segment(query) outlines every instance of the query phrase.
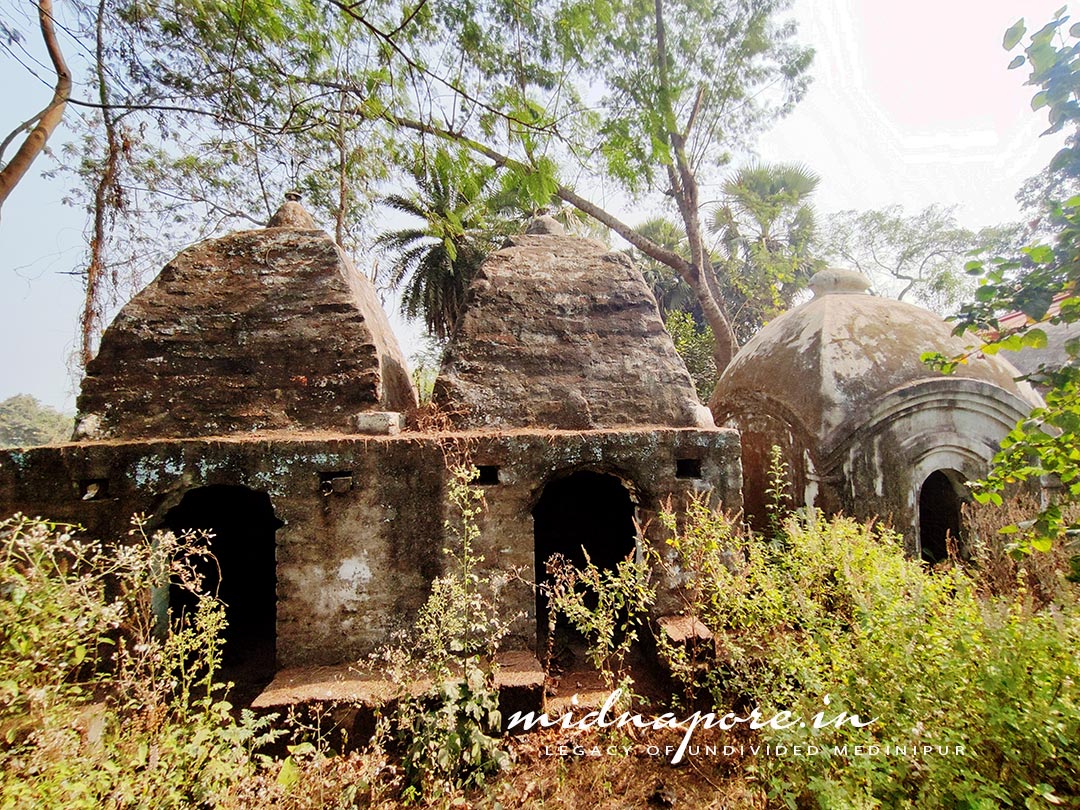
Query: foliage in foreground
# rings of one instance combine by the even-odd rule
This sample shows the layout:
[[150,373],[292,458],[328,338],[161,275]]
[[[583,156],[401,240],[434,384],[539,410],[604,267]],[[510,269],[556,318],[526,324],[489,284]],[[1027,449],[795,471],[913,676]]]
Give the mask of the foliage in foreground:
[[[763,731],[766,744],[818,745],[821,755],[762,758],[756,765],[777,806],[860,807],[1038,807],[1080,803],[1080,773],[1075,766],[1080,750],[1080,609],[1060,570],[1051,603],[1039,611],[1021,576],[1006,596],[980,596],[979,571],[956,566],[932,568],[904,558],[900,542],[888,532],[845,519],[791,518],[785,523],[782,541],[744,535],[729,521],[697,504],[669,543],[686,574],[686,610],[715,636],[714,657],[704,670],[674,650],[673,671],[706,691],[714,706],[760,706],[765,718],[785,710],[806,719],[824,710],[827,721],[844,712],[877,719],[871,726]],[[856,756],[854,746],[916,745],[951,746],[953,754]],[[848,746],[848,755],[836,754],[833,746]]]
[[[128,542],[111,549],[79,538],[71,527],[16,516],[0,523],[0,709],[0,807],[116,808],[142,806],[150,795],[158,807],[214,806],[234,783],[253,774],[256,768],[255,747],[272,738],[267,719],[258,720],[246,710],[237,721],[213,683],[220,661],[224,612],[220,603],[203,593],[192,559],[208,552],[196,537],[159,533],[149,539],[138,522]],[[150,600],[173,580],[202,597],[192,622],[173,625],[162,638]]]
[[[663,553],[625,560],[613,571],[568,572],[554,610],[583,633],[596,665],[630,693],[625,653],[643,631],[658,574],[679,571],[685,613],[709,629],[713,643],[692,648],[663,647],[684,699],[743,714],[756,705],[766,718],[782,710],[803,718],[852,712],[876,721],[863,728],[761,730],[746,739],[776,746],[814,745],[825,753],[803,756],[744,756],[722,763],[698,757],[693,769],[721,791],[738,788],[739,806],[844,807],[1070,807],[1080,802],[1080,659],[1080,619],[1075,586],[1064,580],[1065,554],[1018,563],[976,544],[972,561],[930,568],[907,559],[890,533],[844,519],[789,518],[772,537],[755,536],[698,502],[684,519],[664,515],[672,537]],[[397,708],[370,749],[339,757],[316,745],[293,746],[287,759],[273,760],[256,751],[272,734],[248,713],[237,719],[212,682],[220,656],[221,606],[204,597],[192,626],[176,626],[160,641],[151,601],[170,578],[198,591],[190,558],[205,551],[196,538],[146,537],[138,525],[129,542],[111,551],[79,540],[67,527],[19,518],[0,523],[0,806],[134,807],[151,795],[162,807],[387,807],[410,801],[441,806],[465,795],[477,806],[521,806],[559,798],[579,771],[607,785],[660,763],[639,753],[601,763],[567,762],[553,772],[550,759],[514,768],[507,752],[529,747],[499,739],[493,657],[509,626],[498,605],[505,579],[485,573],[477,543],[482,500],[466,468],[453,473],[445,568],[406,643],[381,659],[403,685]],[[948,745],[954,753],[859,756],[854,746]]]
[[[512,621],[501,618],[497,602],[506,578],[486,575],[476,546],[483,491],[469,485],[477,470],[460,466],[452,471],[445,574],[434,581],[431,593],[404,645],[383,651],[380,662],[400,691],[366,753],[332,757],[328,732],[296,716],[284,721],[232,708],[217,681],[225,622],[224,605],[205,593],[193,561],[210,553],[202,537],[160,532],[149,538],[138,521],[128,541],[110,548],[80,538],[73,527],[15,516],[0,525],[0,808],[35,806],[86,808],[142,807],[149,795],[160,807],[371,807],[391,794],[407,801],[437,801],[483,781],[509,762],[497,733],[501,723],[494,681],[494,656]],[[199,605],[191,621],[165,621],[159,611],[171,582],[197,595]],[[288,747],[289,756],[275,761],[259,749],[286,734],[310,740]]]
[[[1080,341],[1074,329],[1080,317],[1080,195],[1071,194],[1065,199],[1044,199],[1044,228],[1053,234],[1052,244],[1034,243],[1010,255],[968,262],[965,269],[979,280],[974,299],[962,307],[954,333],[975,333],[981,344],[975,351],[993,355],[1001,350],[1044,349],[1048,344],[1048,328],[1062,338],[1061,350],[1048,352],[1039,370],[1028,378],[1046,387],[1045,407],[1036,409],[1005,437],[989,477],[974,488],[976,500],[1001,505],[1004,493],[1016,483],[1055,477],[1063,486],[1032,523],[1008,527],[1018,551],[1047,550],[1053,542],[1080,533],[1080,522],[1065,519],[1062,505],[1080,503]],[[1076,100],[1080,87],[1080,23],[1065,28],[1069,18],[1064,5],[1047,24],[1031,35],[1029,43],[1011,61],[1009,69],[1031,66],[1027,84],[1038,89],[1031,101],[1032,110],[1046,108],[1050,127],[1043,135],[1068,130],[1066,145],[1053,157],[1043,177],[1047,195],[1075,191],[1080,173],[1080,107]],[[1003,47],[1014,51],[1028,31],[1022,18],[1005,32]],[[967,355],[951,358],[928,352],[923,359],[949,372],[968,359]]]
[[404,777],[404,798],[412,802],[423,797],[440,799],[466,788],[480,786],[485,778],[509,765],[509,759],[497,736],[502,724],[495,681],[497,649],[519,616],[505,617],[499,601],[508,577],[483,570],[484,557],[476,547],[480,537],[479,520],[484,509],[483,490],[471,484],[480,473],[471,465],[451,466],[448,496],[451,513],[444,525],[448,542],[444,549],[445,573],[433,581],[431,591],[410,632],[376,655],[376,660],[397,686],[396,707],[388,727],[392,744],[400,748]]

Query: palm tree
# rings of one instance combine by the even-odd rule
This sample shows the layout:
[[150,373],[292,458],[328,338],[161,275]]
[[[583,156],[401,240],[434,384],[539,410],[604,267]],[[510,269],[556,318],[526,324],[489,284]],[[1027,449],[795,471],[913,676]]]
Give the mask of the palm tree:
[[713,210],[708,230],[718,237],[715,249],[718,259],[714,264],[739,343],[744,343],[766,320],[791,305],[796,294],[823,263],[812,256],[813,241],[816,234],[816,215],[809,200],[821,179],[803,165],[755,163],[739,170],[723,184],[724,201]]
[[387,278],[390,288],[402,290],[401,312],[408,317],[422,317],[430,334],[444,340],[449,336],[464,310],[465,295],[473,276],[486,255],[507,231],[507,222],[491,215],[486,196],[491,190],[496,177],[494,170],[456,159],[443,149],[431,155],[418,154],[409,171],[416,189],[409,195],[391,194],[380,200],[387,207],[420,220],[423,224],[383,233],[375,239],[375,246],[393,257]]
[[[631,254],[653,292],[662,318],[666,319],[669,312],[678,311],[691,313],[698,323],[703,320],[699,301],[693,290],[673,269],[631,248]],[[684,257],[688,257],[689,253],[685,232],[682,226],[664,217],[655,217],[636,227],[639,232],[655,243]]]

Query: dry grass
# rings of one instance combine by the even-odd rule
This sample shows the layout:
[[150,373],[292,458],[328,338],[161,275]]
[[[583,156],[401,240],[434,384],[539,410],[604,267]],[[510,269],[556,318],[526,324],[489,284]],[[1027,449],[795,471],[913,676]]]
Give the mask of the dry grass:
[[[1032,494],[1018,493],[1007,499],[1001,507],[966,503],[963,508],[963,523],[968,540],[964,555],[958,554],[954,544],[950,546],[950,556],[953,562],[964,566],[973,576],[983,596],[1002,596],[1016,593],[1019,587],[1030,595],[1036,610],[1065,598],[1075,598],[1078,586],[1065,580],[1072,568],[1070,560],[1080,552],[1075,541],[1055,543],[1049,552],[1013,556],[1008,549],[1009,537],[998,532],[1002,527],[1022,523],[1035,517],[1040,509],[1038,501]],[[1075,519],[1080,507],[1074,504],[1065,510],[1068,518]]]
[[[662,753],[665,745],[678,745],[679,737],[650,732],[647,742],[612,736],[606,740],[595,734],[576,735],[553,729],[520,738],[513,743],[517,759],[514,769],[492,782],[486,794],[471,805],[477,808],[528,808],[541,806],[561,810],[678,807],[718,810],[725,808],[764,808],[762,793],[743,774],[745,761],[702,756],[689,758],[678,766],[671,766]],[[599,750],[599,755],[558,755],[560,745],[572,750],[575,744],[586,752]],[[650,755],[646,746],[660,746],[660,755]],[[703,744],[707,738],[704,733],[694,740]],[[607,755],[608,745],[617,753]],[[623,754],[624,746],[631,749]]]
[[[762,790],[752,780],[749,758],[700,755],[673,767],[663,753],[665,746],[677,746],[681,737],[675,733],[651,732],[637,741],[625,735],[546,729],[506,740],[514,762],[508,770],[489,779],[482,789],[463,794],[436,798],[413,805],[422,808],[464,808],[468,810],[508,810],[543,807],[547,810],[622,810],[672,807],[699,810],[753,810],[767,807]],[[279,765],[238,786],[223,807],[293,810],[355,806],[383,810],[402,807],[397,769],[379,752],[329,757],[312,757],[300,763],[298,777],[289,791],[278,783]],[[737,744],[731,737],[702,730],[693,737],[695,746]],[[650,746],[659,746],[659,753],[650,753]]]

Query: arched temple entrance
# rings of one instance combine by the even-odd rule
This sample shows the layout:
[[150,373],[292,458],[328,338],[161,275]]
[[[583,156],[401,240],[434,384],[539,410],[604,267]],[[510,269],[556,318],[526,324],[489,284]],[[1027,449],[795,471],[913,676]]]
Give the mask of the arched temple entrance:
[[[241,486],[213,485],[186,492],[180,503],[165,514],[164,527],[178,533],[187,530],[203,530],[214,533],[208,544],[216,559],[200,560],[198,565],[207,593],[216,593],[226,607],[227,628],[225,632],[224,664],[231,670],[239,670],[237,681],[268,680],[274,673],[276,630],[276,571],[275,532],[283,523],[275,517],[269,495]],[[174,586],[170,590],[170,607],[174,615],[194,609],[195,601],[192,595]]]
[[[614,475],[588,471],[580,471],[549,482],[533,510],[536,578],[538,585],[549,581],[546,563],[553,554],[562,554],[576,567],[583,567],[586,561],[585,552],[597,567],[611,569],[633,552],[636,546],[635,503],[624,482]],[[539,650],[546,644],[548,624],[548,607],[546,597],[538,590],[536,606]]]
[[944,560],[947,556],[947,537],[951,536],[958,544],[961,539],[961,506],[964,500],[961,494],[962,480],[961,474],[952,470],[936,470],[929,475],[920,488],[918,518],[921,559],[931,564]]

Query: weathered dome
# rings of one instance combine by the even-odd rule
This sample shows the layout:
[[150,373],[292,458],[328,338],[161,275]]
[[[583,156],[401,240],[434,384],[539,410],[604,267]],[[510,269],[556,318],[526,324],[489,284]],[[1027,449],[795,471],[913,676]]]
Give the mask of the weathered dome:
[[639,425],[678,427],[713,427],[712,417],[698,399],[690,377],[660,319],[652,293],[630,258],[593,240],[567,236],[553,219],[544,216],[524,235],[511,237],[502,249],[485,259],[469,290],[466,310],[449,344],[434,392],[434,401],[448,411],[460,427],[472,429],[542,428],[580,430]]
[[937,314],[906,303],[866,294],[869,284],[863,275],[851,271],[830,269],[818,273],[810,283],[816,297],[773,320],[742,348],[720,378],[709,404],[718,423],[753,403],[774,413],[778,408],[819,442],[820,449],[829,450],[873,416],[884,398],[922,383],[973,380],[986,383],[1031,406],[1038,402],[1029,385],[1013,381],[1020,374],[1005,360],[996,356],[974,356],[947,379],[919,359],[924,352],[940,352],[949,357],[963,353],[966,343],[951,334],[951,327]]
[[718,422],[738,427],[741,437],[745,512],[757,528],[764,528],[769,507],[774,453],[779,452],[796,505],[812,506],[831,514],[840,511],[862,519],[883,518],[904,534],[912,554],[934,562],[945,555],[950,533],[954,540],[960,531],[960,503],[968,496],[964,482],[984,476],[1003,437],[1040,401],[1027,384],[1013,381],[1019,373],[1000,356],[974,356],[951,376],[938,373],[919,359],[927,351],[952,356],[963,353],[965,345],[938,315],[911,305],[866,294],[867,280],[855,272],[831,270],[820,273],[810,282],[816,297],[767,324],[737,355],[720,379],[709,404]]
[[403,357],[371,285],[324,232],[303,227],[311,218],[291,200],[291,219],[278,212],[279,225],[201,242],[181,252],[161,273],[126,305],[103,335],[98,354],[88,366],[78,403],[79,417],[76,438],[192,437],[264,430],[324,430],[353,433],[357,414],[370,411],[401,411],[415,404],[415,396]]

